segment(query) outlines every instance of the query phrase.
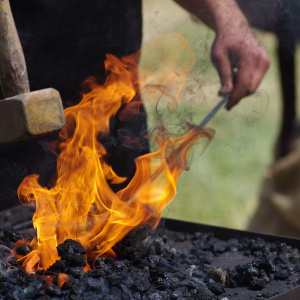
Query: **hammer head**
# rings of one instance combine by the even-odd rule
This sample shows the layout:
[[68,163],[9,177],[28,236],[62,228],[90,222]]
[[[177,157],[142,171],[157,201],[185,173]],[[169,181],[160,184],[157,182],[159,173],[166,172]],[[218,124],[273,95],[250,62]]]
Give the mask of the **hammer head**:
[[65,124],[65,118],[62,103],[59,92],[51,88],[31,92],[0,100],[0,143],[12,142],[19,140],[23,140],[55,132],[61,129]]

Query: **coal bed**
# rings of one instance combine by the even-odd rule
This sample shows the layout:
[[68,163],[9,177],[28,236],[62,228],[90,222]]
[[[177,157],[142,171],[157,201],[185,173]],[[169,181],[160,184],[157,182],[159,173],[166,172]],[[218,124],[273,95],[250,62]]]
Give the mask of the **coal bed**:
[[[167,219],[162,219],[156,230],[152,231],[145,227],[134,230],[114,247],[116,258],[102,257],[96,259],[93,269],[86,272],[81,268],[85,263],[85,249],[77,241],[67,240],[57,248],[61,259],[46,271],[40,270],[33,274],[28,275],[23,268],[19,266],[15,258],[11,257],[7,260],[15,241],[28,237],[34,233],[28,214],[28,210],[32,212],[33,208],[19,207],[14,210],[1,211],[0,274],[0,299],[57,299],[92,299],[147,299],[151,300],[168,299],[300,299],[299,285],[300,281],[299,240],[275,236],[265,235]],[[59,273],[67,274],[68,280],[59,288]],[[27,246],[21,246],[15,250],[20,254],[27,254],[31,249]],[[45,280],[49,274],[53,282]]]

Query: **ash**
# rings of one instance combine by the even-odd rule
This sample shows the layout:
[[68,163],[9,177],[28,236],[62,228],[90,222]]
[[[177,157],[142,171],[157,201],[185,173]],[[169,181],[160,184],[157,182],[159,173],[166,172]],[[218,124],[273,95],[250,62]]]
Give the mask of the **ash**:
[[[135,299],[155,300],[164,299],[266,299],[290,289],[299,284],[299,250],[279,242],[269,243],[260,238],[253,239],[247,238],[232,239],[225,241],[216,238],[213,233],[201,232],[189,234],[160,229],[152,231],[145,227],[132,232],[114,247],[117,258],[97,258],[91,271],[85,272],[81,267],[85,265],[84,257],[85,249],[77,242],[69,240],[58,246],[58,252],[62,259],[54,264],[46,271],[39,271],[35,274],[28,275],[13,257],[7,260],[14,242],[27,236],[9,229],[3,231],[0,248],[0,299],[12,300],[27,299],[37,299],[41,300],[54,299],[90,300],[105,299],[109,300],[120,299],[128,300]],[[66,273],[70,279],[59,288],[58,284],[58,273]],[[20,254],[26,255],[30,250],[28,246],[20,246],[16,251]],[[44,275],[52,275],[53,283],[47,285]]]

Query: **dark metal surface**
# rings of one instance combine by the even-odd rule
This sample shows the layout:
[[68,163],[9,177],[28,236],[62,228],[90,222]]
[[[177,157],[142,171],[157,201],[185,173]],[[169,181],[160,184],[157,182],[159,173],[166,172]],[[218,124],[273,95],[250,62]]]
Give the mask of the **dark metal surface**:
[[248,231],[233,229],[222,227],[216,226],[197,223],[183,221],[171,219],[163,219],[160,221],[164,224],[165,228],[175,231],[182,232],[188,232],[193,233],[198,231],[202,231],[213,232],[216,237],[223,240],[227,240],[233,238],[245,237],[252,238],[261,238],[268,242],[273,242],[280,241],[300,250],[300,239],[296,238],[265,234]]
[[294,288],[289,291],[273,297],[269,299],[272,300],[299,300],[300,298],[300,286]]

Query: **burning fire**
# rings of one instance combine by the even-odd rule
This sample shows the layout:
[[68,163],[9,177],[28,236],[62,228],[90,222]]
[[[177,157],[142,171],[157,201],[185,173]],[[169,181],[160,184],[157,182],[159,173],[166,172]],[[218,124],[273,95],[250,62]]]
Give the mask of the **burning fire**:
[[[46,269],[59,259],[56,247],[67,239],[72,239],[80,242],[88,252],[87,256],[96,257],[111,252],[112,247],[133,229],[146,223],[151,223],[154,229],[161,216],[162,209],[171,202],[176,193],[176,183],[182,172],[187,169],[187,159],[190,148],[198,140],[202,138],[209,140],[212,136],[212,132],[195,126],[190,126],[184,136],[170,138],[165,130],[155,137],[155,141],[159,146],[159,150],[136,158],[136,173],[126,188],[116,193],[113,192],[108,183],[114,184],[124,182],[126,178],[119,177],[106,162],[106,149],[98,140],[99,136],[109,134],[110,119],[116,115],[121,106],[125,104],[125,109],[121,115],[125,118],[132,115],[132,109],[139,105],[128,105],[130,112],[126,111],[126,104],[132,103],[138,93],[139,85],[137,73],[137,54],[120,59],[112,55],[108,55],[104,65],[109,75],[103,86],[97,84],[95,79],[90,78],[85,82],[90,88],[90,92],[83,95],[80,103],[65,110],[67,124],[60,133],[59,154],[57,158],[57,171],[55,184],[52,188],[42,187],[38,181],[39,175],[32,175],[25,178],[20,186],[18,191],[19,197],[24,204],[31,205],[36,205],[36,211],[33,217],[33,223],[37,231],[37,237],[31,243],[32,252],[26,257],[21,258],[27,266],[27,271],[31,272],[37,269]],[[180,92],[173,93],[166,81],[168,77],[173,82],[188,71],[182,67],[169,74],[163,73],[164,81],[160,79],[160,84],[154,84],[153,78],[148,71],[143,71],[146,78],[142,78],[143,87],[147,86],[146,79],[150,78],[150,86],[157,86],[161,94],[164,86],[168,86],[168,93],[175,100]],[[189,49],[188,43],[183,43],[182,48]],[[139,112],[137,108],[134,114]]]

